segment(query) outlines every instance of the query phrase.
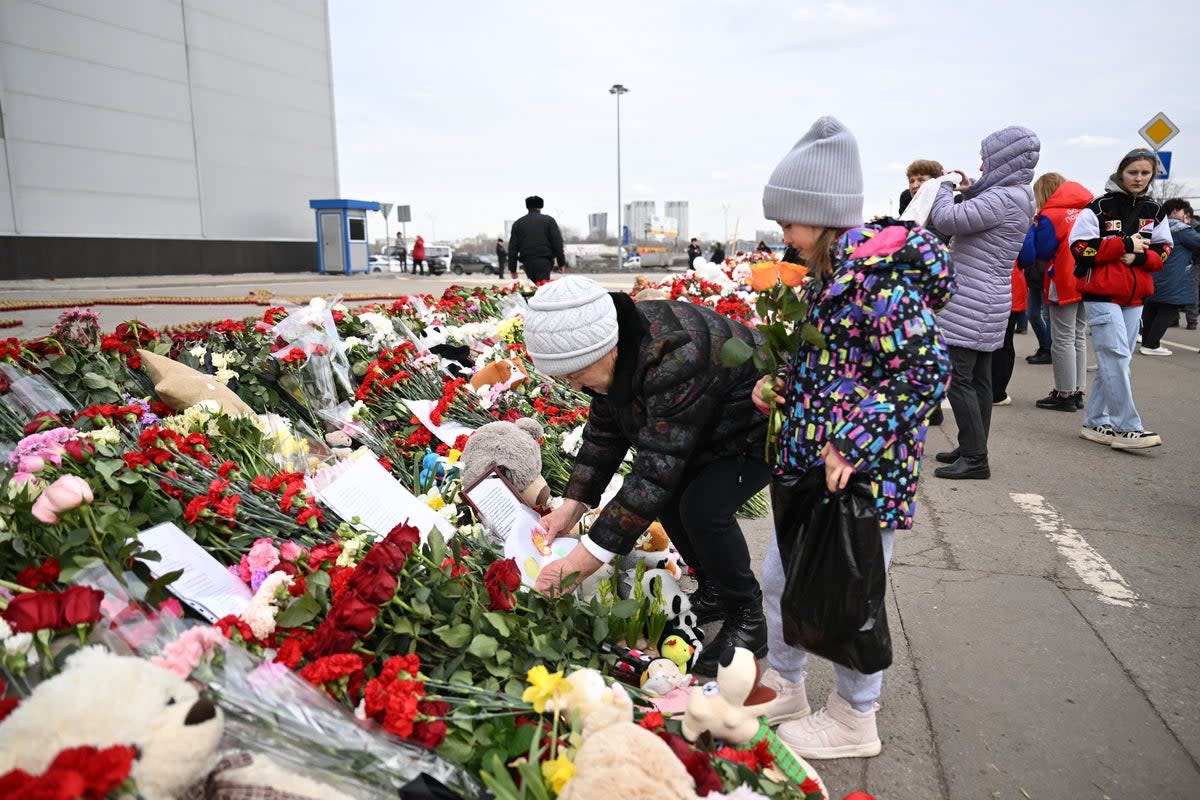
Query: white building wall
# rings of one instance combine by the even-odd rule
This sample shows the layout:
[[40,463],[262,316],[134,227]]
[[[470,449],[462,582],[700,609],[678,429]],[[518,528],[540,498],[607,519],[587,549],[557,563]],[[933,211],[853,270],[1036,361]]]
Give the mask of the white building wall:
[[285,2],[225,0],[3,0],[0,4],[0,106],[3,116],[9,175],[0,174],[0,193],[13,197],[13,212],[7,224],[0,199],[0,234],[235,239],[312,239],[311,198],[338,195],[326,0],[289,0]]

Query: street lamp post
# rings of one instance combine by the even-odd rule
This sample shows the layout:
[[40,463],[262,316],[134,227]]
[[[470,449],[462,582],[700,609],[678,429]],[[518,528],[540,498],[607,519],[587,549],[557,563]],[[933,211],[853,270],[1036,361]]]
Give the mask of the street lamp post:
[[609,90],[610,94],[616,95],[617,103],[617,177],[618,209],[616,219],[617,229],[618,249],[623,243],[623,233],[624,229],[622,217],[623,211],[621,188],[621,159],[620,136],[620,96],[628,92],[628,88],[621,84],[614,84]]

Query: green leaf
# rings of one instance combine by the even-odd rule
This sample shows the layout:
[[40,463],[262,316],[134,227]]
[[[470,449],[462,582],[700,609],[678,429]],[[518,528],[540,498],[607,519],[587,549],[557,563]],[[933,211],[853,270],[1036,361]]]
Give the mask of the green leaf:
[[638,601],[631,599],[626,599],[620,601],[612,606],[610,610],[610,615],[618,619],[628,619],[639,609],[640,605]]
[[173,582],[183,574],[183,570],[179,569],[167,573],[156,579],[150,583],[145,594],[145,602],[153,606],[158,606],[161,602],[167,598],[167,593],[166,586]]
[[81,381],[86,387],[95,390],[109,388],[110,381],[94,372],[89,371],[82,376]]
[[461,623],[453,626],[444,625],[434,628],[432,632],[448,646],[455,649],[464,647],[471,640],[472,632],[471,624]]
[[62,355],[50,361],[50,368],[55,372],[62,375],[70,375],[76,372],[77,368],[75,360],[68,355]]
[[800,327],[800,334],[804,341],[816,347],[821,348],[825,348],[825,340],[823,335],[817,327],[811,323],[806,323]]
[[472,640],[466,651],[480,658],[489,659],[496,655],[498,647],[498,641],[492,637],[482,634],[478,634]]
[[320,612],[321,607],[317,600],[310,595],[306,594],[298,598],[279,614],[276,621],[277,626],[284,628],[292,628],[308,623]]
[[593,619],[592,633],[594,641],[598,642],[602,642],[606,640],[608,636],[610,628],[608,620],[598,616]]
[[508,637],[511,633],[511,628],[505,616],[497,612],[486,612],[482,615],[501,637]]
[[740,366],[753,355],[753,348],[741,339],[728,339],[723,345],[719,355],[720,362],[723,367],[730,368]]
[[441,564],[445,558],[446,550],[445,541],[440,531],[435,527],[429,531],[427,542],[430,549],[431,560],[436,564]]

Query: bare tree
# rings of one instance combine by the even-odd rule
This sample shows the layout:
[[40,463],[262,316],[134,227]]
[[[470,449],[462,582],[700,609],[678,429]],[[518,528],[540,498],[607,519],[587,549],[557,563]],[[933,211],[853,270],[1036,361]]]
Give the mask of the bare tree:
[[1191,186],[1182,182],[1171,179],[1155,180],[1151,190],[1151,195],[1161,202],[1167,199],[1174,198],[1191,198],[1199,196]]

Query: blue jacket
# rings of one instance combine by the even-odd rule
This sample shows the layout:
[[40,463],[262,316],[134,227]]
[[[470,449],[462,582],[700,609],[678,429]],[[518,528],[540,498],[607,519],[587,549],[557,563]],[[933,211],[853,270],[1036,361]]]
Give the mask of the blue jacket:
[[1180,220],[1169,219],[1174,246],[1160,271],[1153,274],[1154,293],[1147,301],[1170,305],[1186,305],[1196,300],[1191,275],[1193,254],[1200,251],[1200,235],[1190,226]]

